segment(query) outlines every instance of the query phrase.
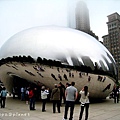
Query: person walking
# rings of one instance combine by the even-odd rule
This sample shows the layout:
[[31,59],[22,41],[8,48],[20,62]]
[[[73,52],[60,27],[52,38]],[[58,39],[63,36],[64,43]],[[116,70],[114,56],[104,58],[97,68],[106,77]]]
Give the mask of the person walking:
[[67,116],[69,107],[70,107],[70,115],[69,120],[72,120],[73,118],[73,114],[74,110],[75,102],[78,96],[78,92],[76,88],[74,87],[75,83],[76,82],[71,82],[71,86],[67,87],[65,91],[65,95],[66,99],[65,108],[64,116],[63,120],[67,120]]
[[57,84],[55,84],[55,88],[53,88],[51,93],[51,97],[53,104],[53,113],[57,112],[56,111],[56,104],[57,106],[57,110],[59,114],[60,112],[60,89],[59,89]]
[[7,93],[6,88],[4,86],[1,91],[1,108],[5,108],[5,104]]
[[84,87],[79,93],[81,96],[80,100],[81,106],[81,112],[80,110],[79,120],[82,120],[82,117],[84,110],[85,107],[85,120],[88,120],[88,115],[89,105],[90,101],[89,103],[89,97],[88,86],[84,86]]
[[41,94],[42,104],[42,112],[46,112],[45,107],[49,93],[49,90],[47,90],[46,91],[45,86],[42,86],[41,90]]

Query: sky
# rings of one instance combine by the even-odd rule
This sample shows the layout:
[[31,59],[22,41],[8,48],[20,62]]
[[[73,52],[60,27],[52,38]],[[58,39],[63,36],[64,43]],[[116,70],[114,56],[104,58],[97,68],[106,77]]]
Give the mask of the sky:
[[[64,27],[68,27],[75,28],[74,24],[73,22],[73,26],[69,26],[70,19],[72,19],[75,17],[71,15],[70,16],[72,17],[69,17],[69,15],[73,9],[74,3],[75,3],[80,0],[0,0],[0,47],[11,37],[17,33],[21,31],[32,27],[41,26],[51,25]],[[107,22],[108,21],[107,16],[111,14],[117,12],[119,15],[120,13],[120,0],[82,0],[85,1],[89,10],[90,24],[91,30],[98,36],[100,41],[102,41],[102,36],[108,34],[106,21]]]

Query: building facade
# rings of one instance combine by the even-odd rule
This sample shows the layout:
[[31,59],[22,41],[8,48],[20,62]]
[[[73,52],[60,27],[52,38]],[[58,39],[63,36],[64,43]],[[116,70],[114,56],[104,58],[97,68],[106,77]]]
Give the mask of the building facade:
[[105,35],[101,38],[105,39],[103,41],[103,43],[108,50],[110,51],[110,46],[109,35]]
[[120,79],[120,15],[116,12],[112,14],[107,16],[108,18],[107,27],[108,25],[108,35],[103,36],[103,43],[111,53],[113,56],[117,64],[118,68],[118,79]]

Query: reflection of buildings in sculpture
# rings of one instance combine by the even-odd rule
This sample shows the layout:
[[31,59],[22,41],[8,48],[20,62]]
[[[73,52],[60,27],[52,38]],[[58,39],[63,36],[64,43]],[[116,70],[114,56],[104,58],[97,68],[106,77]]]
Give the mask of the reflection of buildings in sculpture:
[[78,2],[77,3],[75,12],[77,13],[75,14],[76,20],[76,29],[79,30],[80,30],[89,34],[97,39],[98,39],[98,35],[97,37],[91,30],[90,27],[89,12],[89,11],[85,2],[81,1],[80,1]]
[[119,45],[120,39],[120,15],[116,12],[107,16],[108,18],[108,23],[107,21],[108,29],[108,35],[106,35],[102,37],[103,39],[103,43],[109,51],[110,51],[114,58],[117,64],[118,68],[119,76],[118,76],[120,80],[120,66],[119,68],[120,64],[120,43]]
[[90,67],[93,71],[95,69],[94,65],[92,61],[89,56],[82,56],[81,59],[82,59],[85,66]]
[[75,57],[71,57],[71,61],[72,60],[74,66],[81,66],[83,64],[78,60],[77,56]]
[[[117,74],[115,68],[110,66],[115,66],[114,60],[111,55],[104,46],[100,43],[94,38],[80,31],[68,28],[56,27],[35,27],[18,33],[12,37],[2,46],[0,54],[1,59],[0,62],[1,66],[0,67],[0,77],[6,87],[10,91],[13,84],[13,80],[16,76],[20,78],[25,79],[35,84],[45,85],[51,89],[55,86],[53,85],[62,82],[65,86],[66,82],[70,82],[75,81],[77,89],[80,90],[84,85],[88,85],[91,93],[90,97],[95,98],[104,98],[112,91],[112,87],[108,90],[106,90],[103,94],[103,90],[109,82],[113,87],[115,79]],[[82,80],[79,76],[79,72],[88,73],[92,80],[87,84],[88,76],[82,74]],[[99,82],[97,80],[98,75],[103,76],[101,77],[106,77],[105,83]],[[103,65],[99,66],[103,69],[95,71],[95,67],[100,64],[99,61],[101,60]],[[103,71],[105,65],[107,68],[111,68]],[[94,49],[90,46],[94,44]],[[83,41],[79,41],[82,37]],[[70,77],[70,72],[73,77]],[[97,51],[99,47],[99,52]],[[28,43],[29,40],[29,45]],[[60,41],[65,41],[63,42]],[[104,55],[104,60],[103,58]],[[38,70],[39,67],[39,72]]]
[[106,71],[107,69],[104,64],[103,61],[100,60],[99,62],[102,70]]
[[108,63],[108,69],[110,73],[112,72],[114,72],[112,73],[117,72],[115,67],[116,66],[112,64],[113,61],[115,63],[108,54],[107,54],[109,58],[111,61],[111,63],[108,61],[104,55],[103,58],[106,63],[107,65]]

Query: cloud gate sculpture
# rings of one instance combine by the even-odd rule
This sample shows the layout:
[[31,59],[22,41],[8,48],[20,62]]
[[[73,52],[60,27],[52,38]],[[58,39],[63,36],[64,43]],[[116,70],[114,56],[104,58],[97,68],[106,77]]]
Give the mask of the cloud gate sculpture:
[[50,26],[46,27],[36,27],[25,30],[20,32],[16,34],[12,37],[1,47],[0,54],[0,77],[8,91],[11,91],[14,85],[14,81],[15,77],[20,78],[15,81],[20,83],[21,78],[38,85],[45,85],[51,89],[55,86],[53,85],[61,82],[63,84],[70,83],[73,81],[75,81],[78,91],[82,89],[84,85],[87,85],[89,88],[91,98],[105,98],[111,92],[116,81],[117,74],[116,65],[114,60],[112,56],[106,48],[93,37],[83,32],[73,29],[61,27]]

